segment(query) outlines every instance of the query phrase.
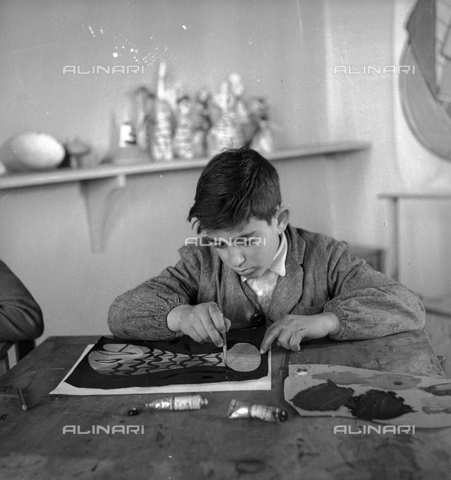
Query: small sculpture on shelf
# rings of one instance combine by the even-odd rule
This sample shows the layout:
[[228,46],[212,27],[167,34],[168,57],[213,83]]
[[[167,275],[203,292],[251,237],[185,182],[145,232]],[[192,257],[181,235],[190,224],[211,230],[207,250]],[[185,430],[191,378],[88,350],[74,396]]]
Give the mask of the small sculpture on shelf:
[[242,139],[237,139],[241,142],[239,146],[249,145],[253,131],[250,113],[248,105],[244,97],[245,87],[243,79],[238,73],[233,73],[228,76],[227,80],[229,83],[231,92],[235,99],[234,104],[234,108],[237,125]]
[[52,135],[41,132],[30,131],[14,135],[5,142],[0,149],[0,158],[2,163],[7,170],[11,172],[19,172],[49,170],[56,168],[63,162],[66,154],[65,146]]
[[[83,168],[92,167],[98,165],[100,161],[96,153],[88,142],[82,141],[79,137],[75,136],[75,137],[66,143],[65,146],[68,159],[68,166],[72,168]],[[60,166],[66,166],[61,164]]]
[[205,86],[197,92],[195,99],[193,110],[193,126],[194,130],[193,137],[193,149],[195,157],[206,157],[208,154],[208,135],[213,125],[211,107],[212,109],[212,96],[209,90]]
[[150,143],[149,126],[154,110],[156,96],[147,86],[141,86],[133,91],[134,111],[134,121],[136,140],[136,144],[141,150],[150,152]]
[[176,158],[187,159],[191,159],[194,157],[193,146],[193,112],[192,101],[189,95],[185,93],[181,93],[177,99],[176,122],[176,126],[174,140],[174,153]]
[[148,163],[150,159],[148,153],[137,146],[136,135],[135,128],[131,120],[126,119],[120,126],[118,146],[111,157],[107,160],[112,163],[118,165],[131,165],[135,164]]
[[173,110],[170,101],[172,98],[172,92],[168,91],[165,84],[167,67],[165,62],[161,62],[159,66],[157,95],[154,107],[153,114],[149,118],[149,125],[150,135],[148,136],[151,155],[155,161],[170,161],[174,159],[173,148],[173,139],[175,130],[176,122]]
[[147,152],[153,161],[170,161],[176,158],[185,159],[200,158],[214,155],[225,148],[236,148],[253,145],[264,153],[273,152],[274,142],[268,118],[268,105],[266,99],[260,96],[247,101],[244,94],[245,87],[242,77],[237,73],[232,73],[221,83],[218,95],[213,95],[206,87],[202,87],[196,94],[193,101],[192,97],[181,85],[177,86],[172,82],[168,82],[167,75],[168,70],[165,62],[161,60],[157,74],[157,86],[153,91],[146,86],[140,86],[131,92],[133,106],[132,115],[128,117],[136,140],[133,145],[143,152]]
[[251,123],[252,129],[250,143],[250,148],[251,148],[257,151],[262,155],[274,152],[275,148],[275,142],[273,133],[269,119],[269,106],[265,97],[252,97],[250,104]]
[[235,109],[236,99],[232,91],[231,86],[229,81],[224,81],[221,85],[219,94],[214,97],[213,104],[214,105],[213,124],[208,136],[208,153],[211,157],[225,148],[237,148],[244,144],[239,125]]

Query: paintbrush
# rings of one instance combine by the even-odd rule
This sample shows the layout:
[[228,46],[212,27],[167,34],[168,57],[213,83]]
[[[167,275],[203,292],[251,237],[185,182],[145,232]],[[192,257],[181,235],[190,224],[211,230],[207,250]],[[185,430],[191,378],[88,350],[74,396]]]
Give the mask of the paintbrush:
[[223,343],[223,360],[226,367],[227,369],[227,347],[226,332],[224,332],[222,333]]
[[22,389],[18,387],[19,388],[16,388],[17,393],[20,401],[22,410],[26,411],[28,408],[28,407],[25,401],[23,394]]
[[[216,275],[216,285],[217,303],[220,310],[222,314],[223,314],[221,302],[220,290],[219,277],[219,273],[217,270]],[[225,330],[222,334],[223,344],[223,360],[226,368],[227,370],[227,347],[226,332]]]

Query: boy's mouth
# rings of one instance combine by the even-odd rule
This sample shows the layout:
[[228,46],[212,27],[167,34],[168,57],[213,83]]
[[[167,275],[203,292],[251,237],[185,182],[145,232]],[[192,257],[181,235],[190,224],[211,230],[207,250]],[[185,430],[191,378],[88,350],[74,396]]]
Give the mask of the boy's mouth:
[[253,273],[256,269],[254,268],[246,268],[248,269],[236,270],[235,271],[236,273],[242,276],[247,276]]

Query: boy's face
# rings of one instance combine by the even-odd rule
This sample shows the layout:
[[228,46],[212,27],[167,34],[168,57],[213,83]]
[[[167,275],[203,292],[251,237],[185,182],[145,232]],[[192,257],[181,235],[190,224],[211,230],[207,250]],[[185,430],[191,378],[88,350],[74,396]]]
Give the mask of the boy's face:
[[205,238],[212,242],[219,256],[225,265],[233,270],[238,274],[247,278],[258,278],[266,271],[272,262],[279,246],[280,240],[280,235],[284,232],[289,220],[289,210],[285,207],[280,207],[269,224],[264,220],[258,220],[253,218],[247,223],[241,226],[231,230],[217,230],[205,232]]

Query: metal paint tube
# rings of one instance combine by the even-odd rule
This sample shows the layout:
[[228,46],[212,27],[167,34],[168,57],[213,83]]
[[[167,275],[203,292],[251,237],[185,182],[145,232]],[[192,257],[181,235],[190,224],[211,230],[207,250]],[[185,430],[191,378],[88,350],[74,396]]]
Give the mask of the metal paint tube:
[[188,396],[182,396],[161,398],[145,404],[145,407],[160,410],[196,410],[201,409],[202,406],[206,406],[208,404],[208,400],[204,398],[199,395],[192,395]]
[[265,405],[258,405],[233,399],[231,402],[227,415],[229,419],[240,418],[257,418],[269,422],[285,421],[288,417],[287,412],[277,407]]

